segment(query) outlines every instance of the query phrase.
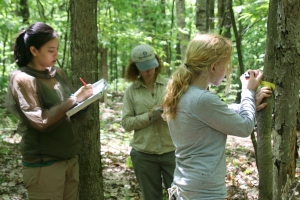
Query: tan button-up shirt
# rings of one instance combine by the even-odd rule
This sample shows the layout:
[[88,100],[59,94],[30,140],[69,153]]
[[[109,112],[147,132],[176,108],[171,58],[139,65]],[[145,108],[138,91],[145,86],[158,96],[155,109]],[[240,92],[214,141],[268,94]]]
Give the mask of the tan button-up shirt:
[[134,134],[130,144],[136,151],[152,154],[161,154],[169,152],[176,150],[171,139],[167,123],[162,118],[156,121],[149,120],[148,114],[151,109],[156,105],[161,105],[165,94],[166,85],[168,80],[163,78],[158,74],[154,86],[154,93],[152,94],[150,90],[144,85],[140,79],[136,81],[125,90],[123,102],[122,119],[122,125],[126,131],[130,131],[134,130]]

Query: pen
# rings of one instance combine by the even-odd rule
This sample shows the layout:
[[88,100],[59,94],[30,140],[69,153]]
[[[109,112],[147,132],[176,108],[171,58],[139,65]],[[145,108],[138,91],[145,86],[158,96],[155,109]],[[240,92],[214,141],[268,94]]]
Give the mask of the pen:
[[84,80],[80,77],[81,78],[79,78],[81,82],[82,82],[85,87],[86,85],[86,84]]

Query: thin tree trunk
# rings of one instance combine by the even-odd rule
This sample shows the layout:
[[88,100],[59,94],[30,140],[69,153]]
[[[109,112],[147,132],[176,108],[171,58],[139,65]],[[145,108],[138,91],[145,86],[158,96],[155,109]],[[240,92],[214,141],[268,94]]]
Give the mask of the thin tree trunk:
[[[113,80],[113,72],[114,74],[113,65],[113,48],[110,48],[109,55],[110,58],[109,65],[110,72],[109,75],[110,73],[109,78],[110,80],[107,81],[112,82]],[[113,44],[113,39],[112,37],[110,42]]]
[[106,79],[104,80],[108,80],[108,61],[107,63],[108,57],[108,49],[106,48],[101,48],[101,63],[100,70],[101,68],[100,73],[100,77]]
[[117,57],[118,57],[117,50],[118,46],[117,39],[115,36],[114,42],[115,40],[114,50],[114,54],[113,56],[114,60],[115,76],[115,91],[118,92],[118,72]]
[[[170,37],[171,39],[173,34],[174,30],[173,32],[174,22],[174,14],[175,0],[172,1],[172,5],[171,14],[172,12],[171,19],[171,26],[170,30],[171,29]],[[172,43],[170,39],[168,42],[168,48],[170,53],[169,58],[170,56],[170,66],[172,66],[172,56],[173,54],[172,55],[173,50],[172,52],[173,47],[172,49]],[[169,70],[168,76],[172,75],[171,74],[171,70]],[[178,57],[176,56],[175,56],[176,58]]]
[[[72,74],[73,85],[78,89],[81,85],[78,78],[81,77],[85,79],[89,83],[93,83],[99,79],[97,60],[97,42],[98,44],[97,35],[97,0],[70,0],[71,18],[71,60],[73,76]],[[77,128],[78,133],[82,136],[83,147],[79,156],[80,176],[79,199],[82,200],[92,200],[90,199],[100,200],[104,199],[103,184],[101,159],[100,150],[100,138],[99,103],[95,103],[91,104],[89,110],[92,119],[85,123],[84,122],[84,127]]]
[[[165,62],[169,64],[170,66],[171,64],[171,54],[170,50],[171,50],[169,46],[170,44],[169,39],[165,38],[163,39],[167,41],[168,41],[164,46],[164,50],[166,55]],[[164,22],[166,19],[166,4],[165,0],[161,0],[161,10],[163,17]],[[165,66],[165,74],[166,72],[167,76],[170,76],[171,72],[170,73],[170,68],[169,66]],[[174,32],[173,31],[172,29],[173,27],[173,22],[171,22],[170,33]]]
[[[66,60],[69,60],[65,58],[67,57],[66,56],[67,52],[69,52],[69,48],[66,47],[69,45],[67,45],[69,41],[69,29],[67,29],[66,31],[65,29],[64,38],[63,53],[62,61],[60,67],[64,69]],[[67,8],[67,22],[70,23],[70,10],[71,9]],[[67,64],[66,67],[68,67]]]
[[207,18],[208,16],[206,15],[207,11],[206,12],[207,8],[206,0],[196,0],[196,6],[195,4],[196,13],[196,17],[195,22],[196,28],[200,31],[198,32],[204,33],[208,32],[209,27],[207,23]]
[[[4,39],[5,38],[3,42],[3,45],[2,58],[5,58],[6,50],[5,52],[6,48],[7,40],[8,40],[9,30],[8,30],[4,33],[5,35]],[[2,59],[2,64],[3,68],[2,72],[2,76],[3,78],[6,72],[6,59]],[[3,89],[3,84],[0,84],[0,90],[2,93]]]
[[214,10],[215,0],[207,0],[208,2],[208,23],[209,31],[214,29],[214,23],[215,25],[214,21],[215,17]]
[[[244,72],[244,68],[243,57],[242,50],[241,37],[237,28],[234,13],[232,7],[232,0],[228,0],[228,4],[227,8],[229,11],[231,24],[233,28],[235,38],[236,48],[238,56],[239,70],[241,76]],[[241,96],[241,92],[238,92],[236,100],[236,102],[240,102]],[[241,88],[241,84],[239,84],[240,89]]]
[[179,30],[178,33],[178,38],[180,46],[180,53],[181,59],[183,59],[186,51],[187,45],[189,41],[189,34],[187,33],[185,19],[185,1],[183,0],[176,0],[176,8],[177,26]]
[[[108,80],[108,61],[107,63],[108,57],[108,49],[106,48],[101,47],[100,53],[101,59],[100,74],[100,78],[104,78],[107,82]],[[106,92],[104,93],[102,98],[100,98],[100,102],[104,102],[106,107],[107,103],[107,94]]]
[[[263,100],[268,103],[267,107],[257,113],[257,152],[256,156],[257,160],[257,165],[259,173],[259,199],[265,200],[270,199],[275,199],[278,194],[278,191],[273,191],[273,183],[277,182],[277,176],[273,176],[272,143],[271,145],[272,135],[272,116],[274,105],[274,96],[272,96]],[[274,81],[273,72],[275,65],[275,43],[277,39],[276,21],[277,9],[277,0],[271,0],[269,4],[269,9],[267,27],[267,36],[265,56],[264,65],[264,70],[263,72],[265,81],[272,82]],[[276,161],[278,159],[278,153],[274,152],[274,155],[277,155],[275,159]],[[274,137],[274,145],[278,144],[276,143],[277,137]],[[278,171],[276,172],[276,168],[274,168],[274,172],[278,173]]]
[[[230,28],[231,30],[232,23],[230,19],[230,12],[228,11],[229,3],[226,4],[226,0],[218,0],[218,9],[219,29],[220,29],[219,34],[230,39],[231,39],[231,33]],[[225,31],[222,30],[225,29]]]
[[236,43],[236,47],[238,56],[238,60],[239,64],[240,75],[244,73],[244,67],[242,55],[242,51],[241,38],[239,34],[239,32],[236,25],[234,13],[232,7],[232,0],[228,0],[228,8],[230,13],[230,17],[232,24],[232,25],[234,32]]
[[30,16],[30,14],[28,6],[28,1],[26,0],[20,0],[19,8],[18,11],[18,15],[22,17],[23,24],[28,24],[28,20]]

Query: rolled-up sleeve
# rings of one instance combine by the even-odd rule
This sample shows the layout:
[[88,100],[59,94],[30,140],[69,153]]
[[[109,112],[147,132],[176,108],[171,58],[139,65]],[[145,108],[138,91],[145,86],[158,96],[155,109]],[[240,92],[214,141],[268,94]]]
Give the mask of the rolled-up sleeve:
[[134,106],[133,107],[134,102],[132,102],[132,96],[131,87],[130,87],[125,90],[123,102],[122,119],[122,120],[121,124],[126,131],[129,131],[142,129],[148,126],[151,122],[149,119],[148,114],[148,112],[146,112],[138,114],[137,113]]

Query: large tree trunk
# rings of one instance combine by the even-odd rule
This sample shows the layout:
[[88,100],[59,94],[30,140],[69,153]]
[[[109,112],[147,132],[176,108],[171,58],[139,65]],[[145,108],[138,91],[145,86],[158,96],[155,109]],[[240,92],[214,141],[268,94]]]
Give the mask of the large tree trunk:
[[[81,86],[78,78],[81,77],[89,83],[93,83],[99,79],[97,64],[97,0],[70,0],[71,20],[71,60],[73,76],[72,77],[73,84],[77,89]],[[80,178],[79,196],[80,200],[100,199],[100,200],[104,199],[102,172],[100,152],[100,138],[99,107],[99,103],[94,103],[90,106],[89,111],[92,115],[92,119],[85,123],[83,128],[77,129],[78,133],[82,136],[83,148],[79,156]]]
[[[259,199],[274,199],[278,194],[277,192],[273,193],[273,181],[277,183],[277,178],[275,175],[273,180],[272,143],[271,145],[272,116],[274,105],[273,95],[270,97],[263,100],[268,103],[268,106],[259,112],[257,114],[257,165],[259,173]],[[278,0],[272,0],[269,5],[269,9],[267,27],[267,38],[263,73],[264,75],[264,80],[273,83],[274,79],[273,71],[275,66],[275,43],[277,39],[276,21],[277,9],[277,4]],[[276,136],[274,139],[276,145]]]
[[296,161],[295,157],[296,153],[296,128],[297,112],[299,104],[300,56],[299,34],[300,32],[300,0],[294,0],[288,1],[278,0],[277,25],[278,39],[276,40],[275,59],[275,64],[274,75],[276,76],[275,109],[274,114],[275,118],[274,131],[274,135],[279,139],[274,141],[274,152],[278,152],[278,154],[273,156],[277,159],[274,162],[275,168],[278,173],[273,174],[278,177],[278,182],[274,183],[274,186],[278,191],[277,199],[288,199],[291,185],[295,182],[295,175]]
[[[258,154],[259,158],[258,161],[260,181],[259,186],[259,199],[270,199],[275,200],[288,199],[292,199],[293,193],[291,190],[297,183],[295,183],[296,153],[296,130],[297,112],[299,104],[299,100],[300,58],[299,54],[300,50],[299,43],[300,21],[300,4],[299,0],[291,1],[271,0],[269,8],[268,34],[266,55],[265,62],[264,77],[266,81],[275,83],[276,87],[274,93],[275,97],[274,112],[274,122],[270,121],[272,110],[272,98],[267,100],[270,107],[262,111],[259,118],[260,130],[258,134],[258,143],[260,147]],[[270,153],[271,149],[271,132],[273,139],[273,155]],[[273,190],[270,188],[273,184]]]

